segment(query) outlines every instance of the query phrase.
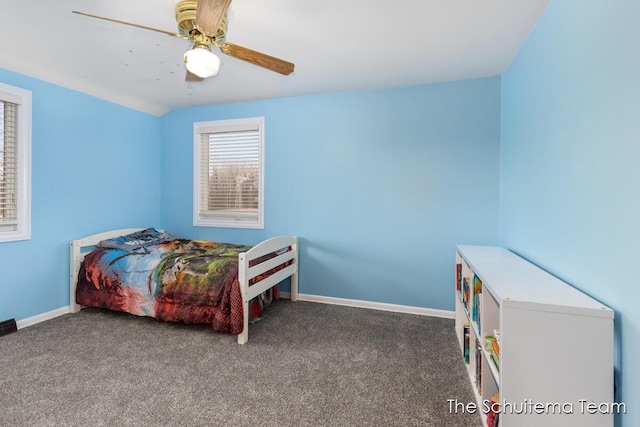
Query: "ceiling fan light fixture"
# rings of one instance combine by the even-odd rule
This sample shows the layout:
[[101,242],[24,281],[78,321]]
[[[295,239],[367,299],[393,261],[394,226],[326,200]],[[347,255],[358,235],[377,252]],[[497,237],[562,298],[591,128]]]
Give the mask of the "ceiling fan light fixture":
[[218,73],[220,65],[220,60],[216,55],[212,53],[207,45],[196,44],[193,48],[187,51],[184,55],[184,59],[185,65],[188,71],[202,78],[212,77]]

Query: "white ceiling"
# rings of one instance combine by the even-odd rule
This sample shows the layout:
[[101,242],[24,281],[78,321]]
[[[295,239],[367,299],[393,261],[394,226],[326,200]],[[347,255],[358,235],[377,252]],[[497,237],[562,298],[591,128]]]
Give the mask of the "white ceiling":
[[158,116],[177,108],[318,93],[400,86],[501,75],[533,27],[550,0],[395,0],[234,0],[229,8],[227,41],[293,62],[296,66],[294,74],[284,76],[224,55],[215,50],[222,60],[219,75],[198,83],[184,82],[183,53],[190,47],[188,41],[150,31],[72,14],[76,10],[170,31],[177,31],[174,8],[178,0],[0,0],[0,67],[82,92]]

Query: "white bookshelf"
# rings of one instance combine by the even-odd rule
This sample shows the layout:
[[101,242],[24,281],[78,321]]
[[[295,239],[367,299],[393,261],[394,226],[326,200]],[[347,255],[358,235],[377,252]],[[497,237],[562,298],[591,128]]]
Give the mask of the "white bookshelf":
[[[500,403],[505,403],[499,413],[499,427],[604,427],[613,426],[614,397],[613,388],[613,311],[597,301],[504,248],[479,246],[458,246],[456,252],[456,276],[455,327],[463,357],[465,345],[464,326],[469,324],[469,361],[467,368],[476,396],[476,406],[486,426],[486,404],[498,392]],[[499,361],[493,364],[490,351],[485,348],[485,335],[494,335],[494,331],[500,331]],[[460,284],[466,279],[470,286],[468,305],[458,285],[458,264],[461,268]],[[474,276],[477,276],[478,303],[474,305]]]

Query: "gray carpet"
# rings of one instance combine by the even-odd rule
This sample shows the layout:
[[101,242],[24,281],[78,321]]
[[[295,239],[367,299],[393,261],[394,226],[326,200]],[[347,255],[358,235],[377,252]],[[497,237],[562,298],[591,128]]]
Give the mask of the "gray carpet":
[[248,344],[239,347],[234,337],[214,333],[207,326],[160,323],[152,319],[91,309],[38,324],[0,338],[0,426],[340,426],[481,426],[479,415],[450,414],[447,399],[473,403],[472,392],[457,345],[452,320],[312,303],[281,300],[268,309],[264,320],[250,327]]

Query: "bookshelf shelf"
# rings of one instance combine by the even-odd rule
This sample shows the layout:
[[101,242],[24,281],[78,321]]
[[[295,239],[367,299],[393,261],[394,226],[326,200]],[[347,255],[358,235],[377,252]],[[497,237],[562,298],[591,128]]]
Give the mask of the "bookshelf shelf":
[[581,401],[612,404],[613,400],[613,311],[595,300],[504,248],[479,246],[458,246],[456,250],[455,305],[455,328],[484,427],[493,417],[481,412],[497,395],[501,404],[497,425],[501,427],[530,427],[542,425],[552,427],[613,427],[613,414],[582,411]]

